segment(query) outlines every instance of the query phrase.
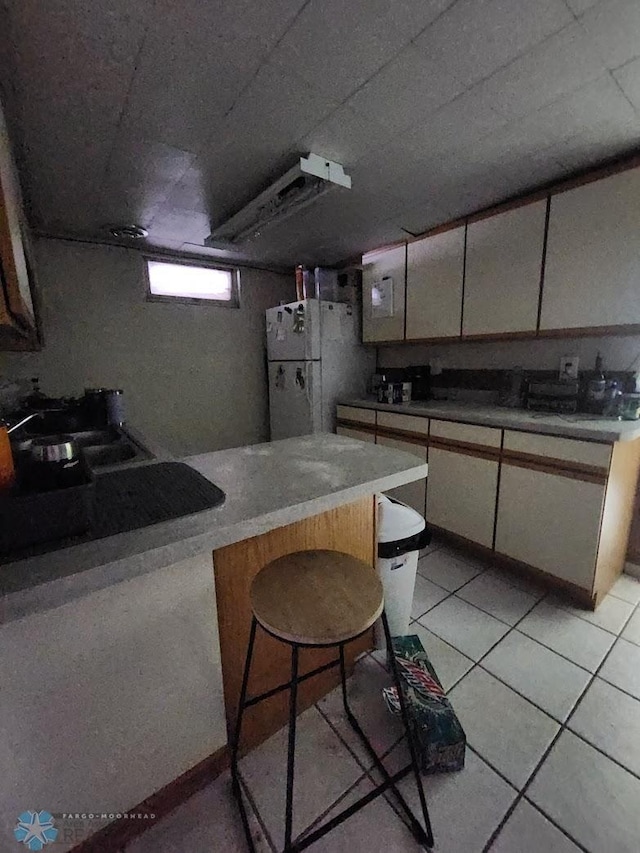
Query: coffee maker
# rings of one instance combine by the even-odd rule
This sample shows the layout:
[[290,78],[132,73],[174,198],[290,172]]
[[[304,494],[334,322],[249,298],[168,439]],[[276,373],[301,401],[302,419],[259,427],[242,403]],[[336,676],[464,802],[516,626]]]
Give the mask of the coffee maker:
[[431,373],[429,365],[408,366],[405,371],[407,381],[411,382],[413,400],[427,400],[431,398]]

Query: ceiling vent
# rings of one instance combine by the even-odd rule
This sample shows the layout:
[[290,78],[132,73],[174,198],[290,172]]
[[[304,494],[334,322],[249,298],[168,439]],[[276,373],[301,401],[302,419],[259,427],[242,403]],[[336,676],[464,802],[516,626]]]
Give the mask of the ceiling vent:
[[312,153],[305,158],[301,157],[300,162],[238,212],[214,229],[209,237],[205,239],[205,245],[212,248],[225,249],[239,245],[260,236],[265,229],[271,225],[282,222],[336,186],[351,188],[351,179],[344,171],[341,165]]

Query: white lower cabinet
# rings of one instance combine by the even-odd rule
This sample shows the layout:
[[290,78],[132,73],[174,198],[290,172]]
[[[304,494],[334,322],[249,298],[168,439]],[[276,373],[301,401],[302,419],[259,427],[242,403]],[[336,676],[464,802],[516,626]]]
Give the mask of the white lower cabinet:
[[340,426],[336,427],[336,434],[339,435],[374,443],[376,440],[374,432],[369,432],[355,428]]
[[503,462],[501,475],[495,547],[496,551],[542,570],[591,591],[593,584],[605,490],[605,485],[527,468],[515,466]]
[[467,539],[490,548],[492,548],[499,465],[498,461],[440,448],[429,447],[429,470],[427,482],[427,522],[457,534]]
[[[426,480],[422,479],[385,492],[390,497],[394,498],[408,505],[424,516],[425,512],[426,488]],[[427,462],[427,450],[426,446],[379,435],[376,440],[377,444],[414,454],[423,463]]]

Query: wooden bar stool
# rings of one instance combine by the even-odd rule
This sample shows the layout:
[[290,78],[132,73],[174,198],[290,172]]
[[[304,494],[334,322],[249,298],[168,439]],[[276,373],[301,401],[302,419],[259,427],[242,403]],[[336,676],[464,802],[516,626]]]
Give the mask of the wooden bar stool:
[[[407,766],[392,776],[386,770],[350,709],[347,696],[344,645],[368,630],[381,615],[388,649],[392,647],[384,606],[382,585],[371,566],[347,554],[328,550],[312,550],[293,553],[269,563],[255,577],[251,589],[252,620],[233,744],[231,765],[234,795],[238,802],[249,849],[255,851],[239,779],[238,756],[244,710],[281,691],[290,690],[284,853],[302,851],[388,789],[393,792],[408,819],[410,827],[418,842],[427,847],[433,847],[433,837],[405,701],[394,656],[390,655],[391,670],[400,701],[401,714],[408,743],[411,760]],[[298,683],[334,666],[340,666],[344,709],[348,719],[370,755],[383,780],[376,788],[299,841],[292,841],[293,814],[292,809],[294,777],[297,702]],[[246,696],[258,623],[269,635],[291,646],[291,680],[255,697]],[[301,676],[298,672],[298,655],[300,647],[333,647],[338,647],[339,655],[335,660]],[[397,783],[412,771],[415,777],[426,831],[422,827],[397,788]]]

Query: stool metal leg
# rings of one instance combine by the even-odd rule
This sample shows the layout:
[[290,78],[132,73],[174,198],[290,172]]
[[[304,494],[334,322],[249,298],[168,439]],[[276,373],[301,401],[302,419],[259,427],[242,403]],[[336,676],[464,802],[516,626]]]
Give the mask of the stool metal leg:
[[411,727],[405,698],[403,692],[396,660],[394,655],[391,635],[385,610],[382,611],[382,618],[387,648],[393,676],[394,684],[397,690],[402,717],[411,758],[411,762],[418,792],[425,825],[428,846],[432,848],[434,841],[433,834],[424,793],[416,749]]
[[[417,820],[412,810],[398,789],[393,778],[392,778],[357,721],[348,703],[346,676],[346,670],[344,660],[344,647],[341,645],[339,650],[343,700],[343,704],[346,716],[352,727],[358,735],[370,756],[376,768],[383,778],[385,787],[390,788],[409,821],[411,830],[416,838],[420,843],[429,847],[433,846],[433,837],[431,833],[430,822],[427,813],[425,822],[427,829],[426,833]],[[412,755],[412,762],[405,769],[404,775],[416,769],[418,765],[414,763]],[[408,739],[411,739],[411,733],[406,724],[405,729]],[[398,688],[397,682],[394,678],[394,685]],[[421,790],[421,783],[418,789]]]
[[248,683],[251,666],[257,627],[257,621],[254,616],[252,620],[243,676],[242,684],[233,739],[231,762],[232,790],[238,804],[245,833],[250,853],[255,853],[255,848],[247,815],[243,800],[238,771],[238,756],[241,734],[242,722],[245,708]]
[[291,675],[288,743],[286,798],[285,821],[285,853],[291,850],[293,815],[293,800],[295,753],[298,675],[298,654],[299,650],[297,645],[293,645],[291,651]]

